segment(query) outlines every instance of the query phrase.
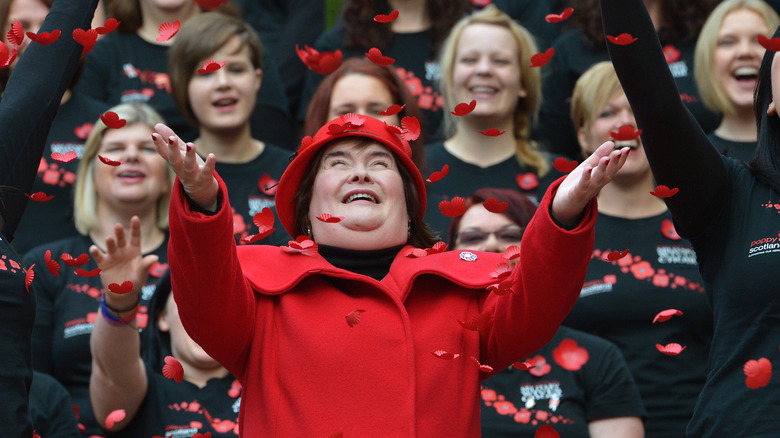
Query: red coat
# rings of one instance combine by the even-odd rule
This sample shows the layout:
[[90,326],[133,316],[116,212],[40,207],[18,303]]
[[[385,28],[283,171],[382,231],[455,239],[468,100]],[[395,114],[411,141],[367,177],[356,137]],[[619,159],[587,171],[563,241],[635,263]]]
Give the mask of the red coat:
[[[271,246],[235,246],[226,189],[220,179],[222,205],[214,217],[190,211],[178,180],[171,200],[169,257],[174,293],[183,324],[193,339],[241,381],[243,389],[239,427],[245,437],[325,437],[343,430],[343,437],[480,437],[480,380],[489,377],[470,357],[499,370],[539,349],[552,337],[578,297],[593,246],[593,226],[596,215],[595,201],[589,205],[584,221],[573,231],[565,231],[553,223],[548,212],[554,183],[525,232],[519,265],[512,275],[514,293],[499,296],[485,289],[497,281],[489,275],[503,259],[500,254],[476,252],[476,261],[464,261],[459,250],[417,258],[397,256],[382,282],[334,267],[319,255],[292,254]],[[468,321],[486,309],[495,309],[494,319],[479,331],[465,330],[457,321]],[[357,309],[363,310],[359,323],[350,328],[344,317]],[[432,354],[439,350],[461,355],[447,361]]]

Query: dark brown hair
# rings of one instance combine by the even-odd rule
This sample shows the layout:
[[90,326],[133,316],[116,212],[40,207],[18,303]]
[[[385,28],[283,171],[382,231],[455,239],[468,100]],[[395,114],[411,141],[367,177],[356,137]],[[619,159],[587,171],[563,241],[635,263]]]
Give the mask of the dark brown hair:
[[[116,18],[120,23],[117,30],[121,32],[135,32],[141,28],[143,24],[143,20],[140,3],[140,0],[108,0],[106,3],[106,16]],[[240,18],[241,14],[239,8],[230,2],[218,6],[214,11]]]
[[[536,211],[536,207],[532,201],[525,195],[513,189],[499,188],[481,188],[474,192],[465,202],[466,210],[485,201],[490,198],[494,198],[500,202],[508,202],[508,207],[502,214],[515,224],[523,228],[527,226]],[[454,245],[456,235],[462,219],[462,215],[452,219],[448,228],[447,241],[450,245]]]

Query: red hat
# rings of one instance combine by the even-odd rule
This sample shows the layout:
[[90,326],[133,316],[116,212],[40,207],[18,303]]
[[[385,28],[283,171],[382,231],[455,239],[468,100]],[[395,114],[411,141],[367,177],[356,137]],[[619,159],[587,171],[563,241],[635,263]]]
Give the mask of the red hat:
[[364,137],[374,140],[390,149],[396,158],[406,169],[411,176],[418,193],[420,205],[420,219],[424,215],[426,203],[426,194],[424,181],[418,169],[412,160],[412,153],[410,145],[402,136],[414,140],[417,134],[369,116],[350,114],[346,114],[332,120],[319,129],[313,138],[308,136],[303,139],[295,157],[284,172],[278,184],[275,198],[276,210],[281,222],[289,234],[295,237],[293,226],[295,214],[295,198],[304,175],[309,166],[312,159],[320,149],[337,139],[352,137]]

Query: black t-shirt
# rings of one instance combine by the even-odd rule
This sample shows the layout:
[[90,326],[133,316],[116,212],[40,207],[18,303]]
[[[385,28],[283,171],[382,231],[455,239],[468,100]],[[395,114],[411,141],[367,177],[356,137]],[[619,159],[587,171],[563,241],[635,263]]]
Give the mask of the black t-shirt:
[[[422,176],[426,178],[434,171],[441,170],[445,164],[449,165],[449,173],[442,180],[427,184],[427,201],[425,222],[442,240],[446,239],[447,233],[451,218],[443,215],[439,208],[439,202],[458,196],[468,199],[477,189],[485,187],[516,189],[531,198],[534,203],[538,204],[550,184],[564,175],[550,165],[548,173],[541,177],[530,168],[525,167],[513,156],[500,163],[484,168],[465,162],[449,153],[441,142],[425,146],[428,171]],[[555,158],[551,155],[543,153],[550,164]]]
[[[712,314],[707,302],[694,251],[689,242],[681,239],[674,231],[669,212],[644,219],[624,219],[600,213],[597,220],[594,250],[580,297],[563,324],[599,336],[617,345],[628,363],[641,393],[648,415],[645,427],[647,437],[683,436],[706,375],[706,365],[712,334]],[[657,350],[656,344],[664,344],[677,343],[687,348],[678,356],[664,355]],[[665,322],[652,323],[658,312],[676,308],[684,313]],[[607,253],[626,250],[630,252],[618,261],[605,260]]]
[[128,425],[120,431],[105,433],[107,438],[136,438],[157,436],[175,438],[189,438],[196,433],[204,434],[210,432],[212,437],[238,437],[238,419],[241,400],[241,387],[237,380],[231,375],[221,378],[211,378],[203,389],[185,380],[178,383],[160,374],[163,364],[147,365],[148,387],[146,395],[136,414]]
[[[396,59],[392,66],[406,84],[413,98],[415,98],[422,113],[423,121],[421,119],[427,142],[442,138],[440,127],[443,116],[443,98],[436,88],[436,83],[441,77],[440,67],[436,59],[437,55],[431,47],[431,31],[409,33],[394,33],[392,43],[386,48],[382,49],[382,55]],[[344,33],[341,21],[332,28],[324,32],[317,41],[314,48],[321,52],[341,49],[345,60],[351,57],[363,58],[370,48],[348,49],[343,48]],[[304,119],[311,99],[324,76],[307,70],[306,82],[298,117],[299,121]]]
[[[31,294],[35,294],[37,306],[32,342],[33,348],[33,365],[35,369],[52,375],[67,388],[79,410],[79,420],[86,428],[88,434],[101,434],[92,412],[88,389],[92,362],[90,347],[90,337],[95,319],[99,317],[99,307],[104,291],[100,276],[86,277],[76,275],[76,267],[68,267],[60,258],[61,254],[68,253],[74,258],[87,253],[93,242],[88,236],[78,236],[34,248],[23,258],[28,265],[35,263],[36,279],[31,288]],[[148,320],[148,307],[157,282],[167,268],[167,236],[165,241],[151,253],[160,258],[151,268],[147,282],[142,289],[140,306],[137,319],[139,328],[146,327]],[[53,276],[46,266],[44,257],[46,250],[50,250],[52,259],[57,261],[61,267],[58,276]],[[78,268],[88,271],[98,268],[91,256],[89,261]]]
[[[197,136],[197,129],[189,125],[179,111],[170,93],[170,81],[168,73],[168,46],[149,43],[135,33],[112,32],[99,40],[91,52],[87,53],[84,70],[77,86],[76,91],[112,106],[128,102],[141,102],[148,103],[157,110],[171,128],[185,141],[193,141]],[[292,140],[291,122],[280,76],[271,57],[265,57],[263,67],[263,78],[256,105],[250,120],[253,137],[276,144],[289,144]]]
[[30,412],[35,430],[42,438],[80,438],[81,434],[78,428],[76,418],[74,414],[72,398],[62,384],[49,375],[35,371],[33,375],[33,380],[30,392]]
[[[553,338],[541,349],[523,360],[535,366],[530,370],[518,370],[511,366],[482,382],[481,397],[482,401],[481,412],[482,436],[491,438],[504,437],[533,437],[540,426],[546,424],[552,426],[561,436],[566,438],[589,437],[588,422],[596,420],[627,416],[644,417],[645,413],[639,393],[630,371],[618,349],[613,344],[597,337],[562,326]],[[575,372],[562,367],[558,361],[561,354],[582,348],[587,354],[587,361]],[[572,339],[577,345],[568,346]]]
[[713,132],[708,135],[708,138],[718,151],[729,157],[739,160],[745,163],[750,163],[753,157],[757,145],[757,141],[749,142],[740,142],[728,140],[720,137]]
[[[33,202],[28,205],[13,244],[18,253],[24,254],[34,247],[78,234],[73,221],[73,192],[78,166],[82,156],[86,140],[99,116],[109,108],[106,104],[73,92],[68,101],[60,107],[53,122],[39,166],[32,193],[43,192],[54,197],[46,202]],[[79,158],[67,163],[57,162],[50,157],[54,151],[63,154],[74,150]]]
[[225,183],[228,190],[229,201],[233,211],[234,236],[238,245],[247,244],[240,239],[257,233],[258,229],[253,222],[254,215],[262,211],[266,207],[271,208],[275,213],[274,231],[271,235],[257,242],[257,244],[274,245],[287,245],[291,239],[276,215],[275,201],[276,185],[290,161],[291,152],[269,144],[265,144],[263,152],[250,162],[237,164],[217,162],[215,167],[216,171]]

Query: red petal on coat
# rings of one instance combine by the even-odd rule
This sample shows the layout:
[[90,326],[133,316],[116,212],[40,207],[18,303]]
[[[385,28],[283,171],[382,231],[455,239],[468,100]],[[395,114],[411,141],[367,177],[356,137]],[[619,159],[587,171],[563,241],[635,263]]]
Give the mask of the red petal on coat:
[[550,14],[546,15],[545,20],[549,23],[553,23],[553,24],[562,22],[570,18],[574,11],[573,7],[567,7],[562,13],[558,14]]
[[100,116],[101,121],[109,128],[113,129],[117,129],[121,128],[125,126],[127,122],[125,119],[120,119],[116,113],[112,111],[108,111]]
[[510,260],[514,260],[520,257],[520,247],[516,245],[512,245],[508,247],[502,255],[505,259]]
[[425,249],[426,253],[429,255],[441,253],[445,252],[448,246],[447,244],[441,241],[440,241],[438,242],[437,242],[430,248]]
[[59,263],[52,259],[50,250],[46,250],[44,257],[45,263],[50,273],[55,277],[59,275],[60,267]]
[[443,178],[448,174],[449,168],[448,164],[445,164],[440,171],[434,171],[429,177],[426,181],[430,183],[436,182],[441,180]]
[[248,244],[257,242],[267,237],[272,234],[275,230],[275,228],[270,228],[258,233],[259,234],[249,235],[241,238],[241,241]]
[[469,103],[460,103],[456,105],[454,109],[451,113],[456,116],[464,116],[472,112],[475,108],[476,104],[476,100],[473,100]]
[[516,181],[519,187],[523,190],[529,191],[537,188],[539,183],[536,175],[532,171],[524,174],[516,174]]
[[46,45],[50,44],[55,41],[60,37],[61,33],[60,29],[56,29],[51,32],[40,32],[36,34],[32,32],[27,32],[26,34],[29,39],[41,45]]
[[679,188],[670,188],[664,185],[659,185],[654,189],[656,190],[649,192],[653,195],[659,198],[667,198],[671,197],[675,195],[679,192]]
[[772,38],[771,39],[760,33],[757,37],[758,42],[768,51],[776,52],[780,50],[780,38],[776,37]]
[[375,22],[382,23],[389,23],[397,19],[399,14],[399,10],[394,10],[387,14],[379,14],[377,15],[373,18]]
[[482,203],[485,209],[493,213],[500,214],[504,212],[508,207],[508,202],[500,202],[494,198],[489,198]]
[[628,45],[634,43],[637,39],[632,36],[631,34],[627,33],[622,33],[617,36],[612,36],[608,35],[606,36],[607,40],[616,45]]
[[177,359],[172,356],[166,356],[164,359],[165,364],[162,369],[162,373],[166,378],[176,381],[174,382],[180,383],[183,379],[184,370],[182,365]]
[[134,287],[133,281],[124,281],[121,285],[116,283],[110,283],[108,286],[108,290],[114,293],[122,295],[122,294],[126,294],[132,291]]
[[387,109],[383,111],[379,111],[377,114],[385,116],[391,116],[399,113],[404,109],[406,105],[405,104],[401,106],[400,106],[396,104],[392,104],[394,105],[390,105]]
[[392,64],[396,61],[394,59],[383,55],[379,48],[373,47],[365,54],[368,59],[375,64],[382,66],[387,66]]
[[84,277],[94,277],[100,275],[102,269],[96,268],[90,271],[86,271],[85,269],[81,268],[77,268],[74,272],[77,276]]
[[122,162],[124,161],[114,161],[105,157],[98,155],[98,159],[103,163],[107,165],[114,166],[118,166],[124,163]]
[[158,29],[158,35],[155,41],[162,42],[167,41],[177,34],[180,29],[181,24],[180,20],[176,20],[172,23],[166,22],[160,25]]
[[493,369],[490,365],[480,364],[479,360],[475,357],[474,356],[470,356],[471,361],[476,364],[480,371],[489,373],[493,371]]
[[495,308],[491,307],[478,314],[474,316],[469,320],[463,321],[457,320],[460,325],[465,329],[473,331],[477,331],[487,327],[493,319],[494,312]]
[[495,294],[499,296],[503,296],[513,292],[512,288],[511,288],[513,284],[511,280],[507,280],[498,283],[489,285],[487,288],[488,291]]
[[416,140],[419,138],[421,132],[421,128],[419,120],[413,116],[406,116],[401,121],[401,126],[403,130],[401,137],[408,142]]
[[194,0],[199,6],[205,10],[209,11],[215,9],[223,4],[227,2],[227,0]]
[[310,255],[317,252],[318,248],[315,242],[305,235],[302,235],[297,237],[295,241],[288,241],[289,246],[282,246],[281,249],[286,252],[296,254]]
[[637,139],[641,135],[642,131],[641,129],[636,129],[632,126],[628,125],[623,125],[616,131],[611,131],[610,136],[616,141],[628,141]]
[[452,360],[460,356],[459,354],[455,353],[449,353],[443,350],[437,350],[431,353],[433,354],[433,355],[441,359],[448,360]]
[[666,345],[656,344],[657,349],[664,354],[674,356],[680,354],[686,347],[681,345],[677,343],[670,343]]
[[589,358],[589,354],[587,350],[581,347],[572,339],[564,339],[553,351],[553,359],[563,368],[570,371],[576,371],[586,364]]
[[225,65],[225,61],[218,62],[211,60],[204,63],[203,67],[196,71],[200,74],[204,74],[211,73],[218,70]]
[[21,24],[18,19],[14,19],[15,20],[11,25],[11,29],[7,33],[7,39],[10,44],[15,48],[19,47],[22,43],[24,39],[25,33]]
[[109,33],[116,29],[121,22],[113,18],[108,18],[102,27],[96,27],[95,31],[100,35],[104,35]]
[[38,192],[31,194],[26,194],[24,195],[33,201],[38,202],[46,202],[52,199],[53,199],[54,195],[47,195],[43,192]]
[[449,217],[456,217],[461,215],[466,212],[465,202],[464,198],[460,197],[455,197],[450,200],[444,200],[439,203],[439,208],[442,214]]
[[531,67],[542,67],[547,64],[554,54],[554,48],[551,47],[543,53],[539,53],[532,55],[530,59],[531,63]]
[[493,272],[490,273],[490,278],[501,279],[506,277],[513,271],[514,267],[512,264],[506,262],[502,262],[497,264]]
[[674,316],[679,316],[683,315],[683,312],[677,309],[669,309],[659,312],[653,319],[652,323],[661,322],[666,322]]
[[63,163],[67,163],[72,161],[76,159],[78,155],[75,151],[71,150],[72,151],[68,151],[64,154],[57,152],[53,152],[50,157],[55,161]]
[[351,328],[358,324],[360,321],[362,312],[366,312],[366,310],[362,309],[356,309],[345,316],[346,322],[349,326]]
[[34,269],[35,264],[33,264],[26,270],[25,277],[25,285],[27,293],[29,293],[29,288],[33,281],[35,274],[33,269]]
[[122,421],[125,418],[126,414],[124,409],[119,409],[113,411],[109,413],[105,420],[105,425],[108,430],[114,427],[115,423]]
[[575,160],[570,161],[564,157],[560,157],[553,161],[553,167],[560,172],[565,173],[569,173],[573,171],[578,166],[578,162]]
[[430,254],[424,249],[418,248],[409,248],[403,255],[404,257],[415,258],[420,258],[426,256]]
[[760,358],[757,360],[750,360],[745,363],[743,367],[743,370],[746,376],[745,383],[748,388],[753,389],[757,389],[766,386],[772,378],[772,363],[766,358]]
[[318,221],[319,220],[326,223],[337,223],[343,220],[344,219],[343,215],[342,217],[335,217],[328,213],[324,213],[317,217]]
[[623,251],[611,251],[605,254],[604,256],[604,260],[612,262],[612,261],[616,261],[624,257],[629,254],[629,249],[627,249]]
[[313,143],[313,137],[309,136],[306,136],[302,138],[299,150],[300,151],[304,150],[307,147]]
[[63,253],[60,258],[67,266],[72,267],[78,267],[83,265],[89,261],[89,257],[88,254],[84,253],[74,258],[73,256],[67,253]]
[[482,135],[490,137],[496,137],[501,135],[505,133],[507,131],[501,131],[495,128],[490,128],[484,131],[479,131]]
[[560,438],[560,434],[551,426],[547,424],[544,424],[537,429],[535,433],[534,438]]

